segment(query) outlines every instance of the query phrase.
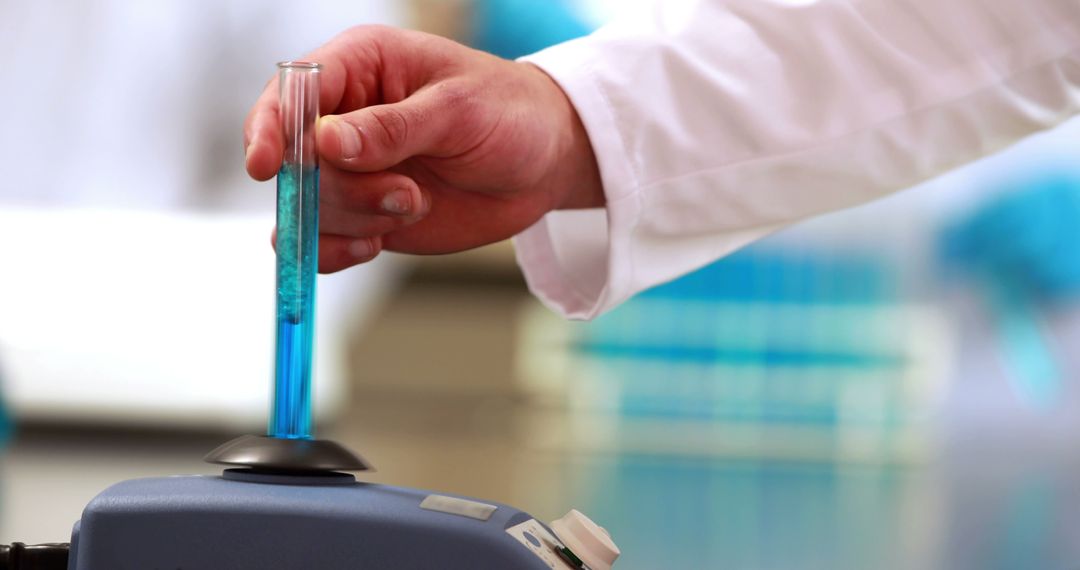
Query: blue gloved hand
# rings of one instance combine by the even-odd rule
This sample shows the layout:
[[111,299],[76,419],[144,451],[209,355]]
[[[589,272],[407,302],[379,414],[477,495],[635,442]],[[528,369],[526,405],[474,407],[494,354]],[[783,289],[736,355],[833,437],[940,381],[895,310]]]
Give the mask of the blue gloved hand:
[[983,280],[1003,284],[1026,298],[1041,301],[1065,300],[1080,292],[1080,175],[1066,173],[1054,173],[1041,176],[990,202],[945,231],[941,244],[942,258],[947,266]]
[[995,318],[1011,381],[1016,392],[1026,401],[1044,409],[1053,405],[1061,391],[1061,372],[1044,336],[1041,316],[1042,306],[1074,299],[1080,292],[1080,184],[1080,176],[1055,171],[1035,178],[1021,187],[992,200],[968,217],[946,229],[940,243],[942,260],[949,269],[974,278],[986,295]]

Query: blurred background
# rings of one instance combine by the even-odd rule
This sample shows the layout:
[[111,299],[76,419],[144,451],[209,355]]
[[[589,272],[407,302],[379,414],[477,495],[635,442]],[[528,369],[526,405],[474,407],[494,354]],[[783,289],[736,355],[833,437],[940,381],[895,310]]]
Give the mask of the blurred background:
[[[388,255],[367,266],[320,279],[316,400],[320,434],[356,448],[380,469],[370,480],[505,501],[548,521],[576,506],[607,527],[624,551],[618,568],[1075,568],[1080,566],[1080,352],[1080,255],[1079,123],[1073,122],[1001,154],[882,201],[808,222],[641,296],[592,323],[571,323],[546,311],[526,291],[508,242],[461,255],[413,259]],[[278,60],[297,58],[351,24],[386,23],[439,33],[510,58],[589,32],[620,11],[639,9],[645,2],[585,0],[430,0],[125,2],[120,0],[0,2],[0,63],[5,75],[0,153],[8,166],[0,182],[0,504],[0,543],[64,541],[85,503],[109,484],[127,478],[216,471],[200,461],[205,452],[238,433],[263,431],[272,373],[273,185],[250,182],[243,174],[240,123]]]

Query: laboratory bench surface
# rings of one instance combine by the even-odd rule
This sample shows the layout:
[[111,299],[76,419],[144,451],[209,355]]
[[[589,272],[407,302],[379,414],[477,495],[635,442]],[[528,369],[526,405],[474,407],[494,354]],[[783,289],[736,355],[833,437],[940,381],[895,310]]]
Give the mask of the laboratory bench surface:
[[[1080,568],[1080,455],[1035,448],[973,450],[918,466],[852,465],[587,453],[536,448],[523,419],[533,412],[506,402],[455,403],[378,398],[326,433],[364,454],[379,470],[361,479],[462,494],[510,503],[549,521],[576,506],[607,526],[625,553],[616,568],[640,570],[663,568]],[[151,433],[30,427],[9,449],[0,463],[0,541],[45,542],[63,540],[84,504],[106,486],[123,479],[217,471],[200,457],[228,435]]]
[[[874,463],[777,460],[647,453],[551,444],[544,432],[569,420],[559,412],[533,407],[512,388],[515,316],[528,295],[519,284],[488,286],[442,282],[408,286],[388,305],[368,336],[358,340],[353,367],[358,373],[348,411],[334,424],[320,427],[319,436],[337,440],[364,455],[379,470],[361,479],[472,496],[512,504],[548,521],[576,506],[607,527],[622,549],[618,570],[701,569],[893,569],[1080,568],[1080,446],[1003,426],[997,432],[980,430],[952,438],[923,461]],[[238,434],[157,431],[28,425],[0,456],[0,543],[64,541],[84,505],[101,490],[122,479],[218,471],[200,460],[207,451]]]

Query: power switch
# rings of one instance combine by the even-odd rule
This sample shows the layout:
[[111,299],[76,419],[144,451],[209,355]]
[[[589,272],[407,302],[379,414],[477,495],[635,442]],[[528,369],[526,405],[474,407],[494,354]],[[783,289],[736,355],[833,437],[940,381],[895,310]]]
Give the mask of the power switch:
[[562,559],[571,565],[576,570],[585,568],[583,561],[578,557],[569,549],[565,547],[558,547],[556,551]]

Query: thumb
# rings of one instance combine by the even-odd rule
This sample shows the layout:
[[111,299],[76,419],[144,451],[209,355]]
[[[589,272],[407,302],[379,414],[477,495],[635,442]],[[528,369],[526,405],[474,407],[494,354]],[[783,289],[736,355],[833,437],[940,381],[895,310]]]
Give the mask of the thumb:
[[385,170],[413,156],[437,152],[440,144],[453,127],[454,114],[438,108],[440,104],[435,98],[422,92],[397,103],[371,106],[344,114],[323,117],[319,122],[318,142],[321,156],[341,169],[357,172],[371,172]]

